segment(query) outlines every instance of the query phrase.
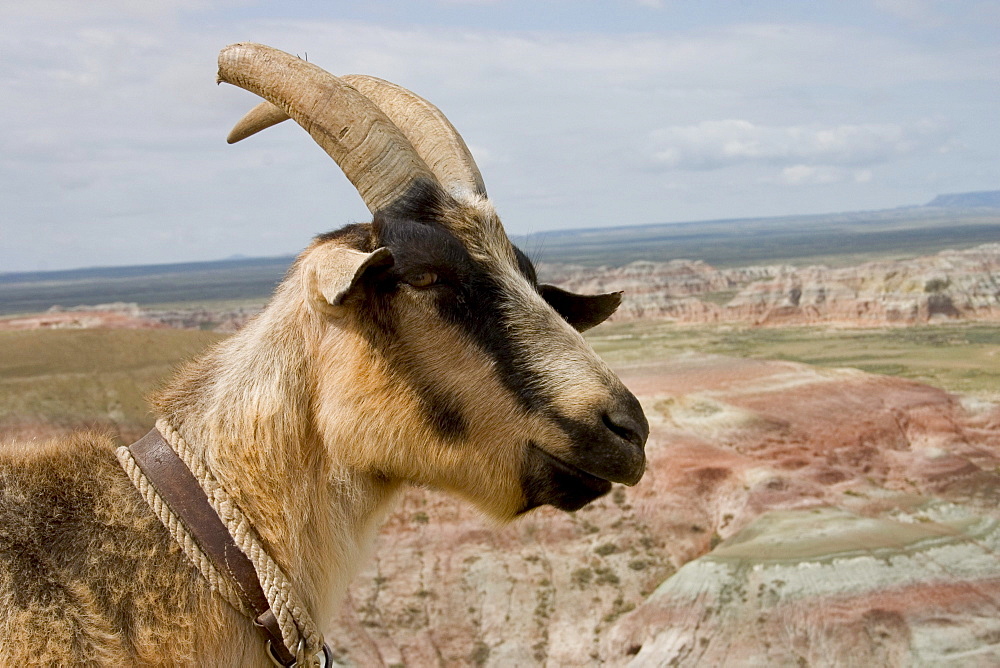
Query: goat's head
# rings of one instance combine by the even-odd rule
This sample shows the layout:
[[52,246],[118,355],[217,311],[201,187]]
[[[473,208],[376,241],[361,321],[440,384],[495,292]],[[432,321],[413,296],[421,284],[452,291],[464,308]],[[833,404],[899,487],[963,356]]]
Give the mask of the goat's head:
[[635,484],[643,474],[648,427],[639,403],[579,334],[607,318],[619,306],[620,294],[581,296],[538,283],[530,260],[511,243],[486,195],[482,178],[464,142],[440,111],[415,94],[382,80],[363,76],[336,77],[305,61],[260,45],[236,44],[220,53],[220,78],[267,99],[243,119],[229,136],[233,142],[289,117],[299,122],[342,168],[373,213],[373,221],[320,236],[300,257],[289,280],[300,288],[302,307],[314,332],[315,396],[313,410],[324,442],[336,461],[380,475],[446,489],[469,499],[496,518],[507,519],[543,503],[573,511],[610,490],[612,483]]

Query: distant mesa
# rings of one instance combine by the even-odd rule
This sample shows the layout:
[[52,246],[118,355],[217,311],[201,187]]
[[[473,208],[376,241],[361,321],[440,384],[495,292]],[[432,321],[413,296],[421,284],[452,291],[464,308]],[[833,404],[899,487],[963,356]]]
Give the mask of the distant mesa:
[[945,194],[939,195],[924,206],[931,207],[962,208],[972,208],[983,207],[1000,208],[1000,190],[995,190],[991,191],[986,191]]

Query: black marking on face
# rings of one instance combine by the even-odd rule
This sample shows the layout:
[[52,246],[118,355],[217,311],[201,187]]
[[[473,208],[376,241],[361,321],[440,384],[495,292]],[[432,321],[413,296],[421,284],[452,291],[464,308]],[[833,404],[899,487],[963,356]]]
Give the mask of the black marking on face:
[[468,430],[468,425],[456,398],[441,390],[434,385],[433,379],[424,377],[417,373],[410,373],[408,379],[420,403],[425,419],[444,440],[453,442],[459,440],[465,436]]
[[[376,216],[373,226],[377,246],[388,246],[395,259],[395,265],[372,282],[371,299],[378,305],[376,322],[381,333],[373,342],[379,349],[392,351],[394,345],[393,334],[398,329],[390,302],[403,289],[416,289],[403,285],[408,278],[430,272],[438,276],[437,282],[426,288],[417,288],[433,305],[439,317],[465,334],[472,343],[494,360],[498,378],[527,411],[548,411],[552,404],[552,396],[543,386],[544,380],[532,369],[510,334],[511,326],[505,317],[507,297],[494,270],[472,257],[463,243],[443,225],[396,218],[383,214]],[[393,364],[402,370],[413,388],[426,399],[421,401],[438,411],[445,402],[432,398],[433,379],[415,378],[404,356],[396,355]],[[520,273],[534,286],[536,279],[534,270],[524,253],[515,250]],[[454,415],[445,422],[457,425]],[[452,429],[449,433],[454,439],[459,431]]]
[[400,328],[392,303],[400,288],[400,283],[395,266],[365,285],[365,303],[362,307],[364,315],[359,321],[361,331],[371,346],[385,357],[394,371],[400,374],[405,382],[413,391],[425,420],[444,440],[454,442],[461,440],[468,432],[468,425],[457,398],[442,390],[438,381],[427,372],[397,334]]
[[556,415],[551,417],[574,445],[569,463],[590,474],[609,481],[635,485],[645,470],[644,444],[648,435],[648,424],[637,399],[626,391],[624,395],[623,409],[615,414],[635,416],[627,427],[615,423],[607,415],[587,421]]

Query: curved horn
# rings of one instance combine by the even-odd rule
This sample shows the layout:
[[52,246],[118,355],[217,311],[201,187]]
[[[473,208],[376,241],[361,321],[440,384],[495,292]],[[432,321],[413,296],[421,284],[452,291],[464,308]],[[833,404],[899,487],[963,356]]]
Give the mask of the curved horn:
[[[443,186],[454,194],[472,193],[486,197],[484,181],[471,153],[459,133],[438,108],[423,98],[400,86],[375,77],[364,75],[343,75],[340,80],[353,86],[378,106],[403,133]],[[234,143],[290,118],[283,110],[266,101],[255,107],[236,124],[227,138],[228,143]]]
[[232,144],[277,124],[290,119],[288,115],[280,108],[265,100],[246,113],[234,126],[227,137],[227,143]]
[[390,206],[401,198],[417,180],[438,181],[403,134],[377,106],[348,84],[318,67],[279,50],[259,44],[239,43],[224,48],[219,55],[219,80],[241,87],[262,97],[299,123],[340,167],[356,188],[370,211],[374,213]]
[[353,86],[372,101],[402,130],[416,150],[444,187],[455,194],[466,192],[486,196],[485,184],[473,157],[462,137],[452,124],[435,105],[405,88],[379,78],[366,75],[346,75],[341,78]]

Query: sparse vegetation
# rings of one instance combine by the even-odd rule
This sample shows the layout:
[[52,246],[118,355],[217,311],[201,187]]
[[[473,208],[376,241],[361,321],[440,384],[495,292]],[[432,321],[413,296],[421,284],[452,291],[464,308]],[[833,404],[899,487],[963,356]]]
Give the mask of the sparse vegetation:
[[590,583],[593,577],[593,572],[590,568],[582,567],[584,568],[579,568],[573,571],[571,575],[571,580],[574,585],[581,588]]
[[625,504],[626,499],[627,495],[625,489],[622,487],[615,487],[612,492],[611,498],[615,504],[621,506]]
[[616,585],[620,584],[620,578],[615,574],[611,568],[607,567],[599,567],[594,569],[594,573],[596,574],[595,583],[599,585],[603,584],[610,585]]
[[470,662],[476,666],[482,666],[486,664],[490,654],[490,647],[481,641],[477,641],[470,655]]
[[702,301],[715,304],[720,306],[724,306],[730,303],[734,297],[738,294],[739,290],[728,290],[724,291],[719,291],[698,295],[698,298]]
[[655,361],[691,351],[738,357],[795,361],[823,367],[849,367],[872,373],[897,376],[937,386],[949,391],[996,397],[1000,386],[1000,325],[989,323],[944,324],[891,328],[854,329],[823,327],[760,328],[723,326],[679,326],[665,322],[643,322],[603,324],[588,337],[599,353],[614,364]]
[[939,278],[930,279],[925,285],[923,290],[927,293],[937,293],[943,291],[949,287],[950,283],[949,279]]
[[603,556],[607,556],[616,552],[618,547],[613,543],[605,543],[600,545],[594,550],[598,555]]

